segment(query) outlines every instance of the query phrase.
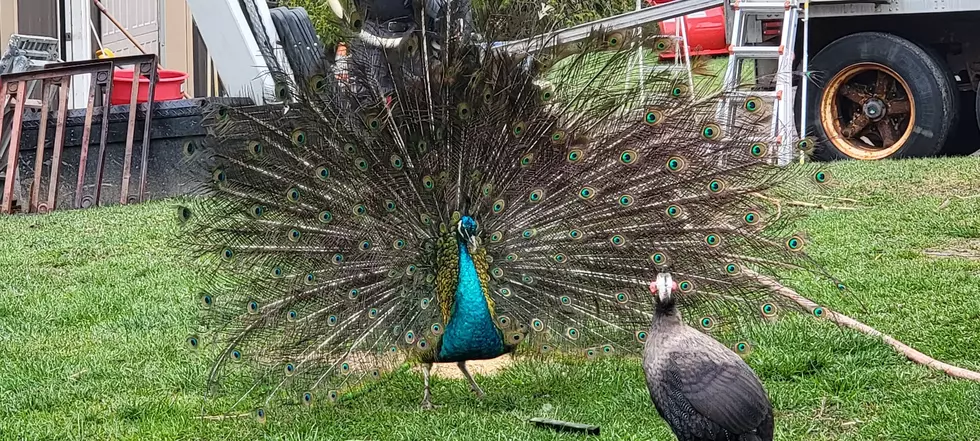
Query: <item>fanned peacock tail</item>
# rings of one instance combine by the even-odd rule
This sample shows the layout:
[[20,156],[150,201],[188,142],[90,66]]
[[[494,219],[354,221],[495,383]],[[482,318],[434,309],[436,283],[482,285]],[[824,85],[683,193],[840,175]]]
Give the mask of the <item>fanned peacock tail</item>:
[[[535,52],[484,51],[477,42],[454,38],[455,25],[440,37],[443,49],[435,59],[426,44],[431,35],[418,33],[377,60],[355,56],[348,61],[349,81],[336,81],[331,60],[324,60],[321,74],[291,78],[269,58],[280,106],[216,107],[211,114],[207,145],[188,147],[189,164],[203,172],[201,200],[178,210],[187,242],[214,271],[199,300],[206,311],[200,332],[187,339],[192,348],[212,347],[217,354],[209,379],[216,393],[232,395],[233,408],[255,410],[261,420],[271,404],[326,402],[409,361],[438,362],[464,273],[471,267],[502,346],[497,351],[591,357],[612,353],[635,354],[642,348],[654,309],[648,286],[660,271],[670,271],[682,291],[678,306],[688,321],[744,353],[748,344],[739,338],[745,328],[798,308],[755,280],[748,270],[770,275],[787,266],[823,273],[804,253],[804,236],[784,233],[772,207],[756,194],[776,191],[802,175],[819,184],[829,181],[827,172],[807,166],[775,167],[776,140],[767,135],[771,116],[763,99],[742,92],[716,93],[709,79],[689,87],[686,77],[656,70],[628,83],[637,47],[663,47],[660,38],[625,32],[599,32],[573,45],[554,45]],[[483,42],[550,33],[557,22],[527,5],[511,2],[505,12],[498,3],[475,6],[474,15]],[[735,124],[715,120],[721,99],[741,100]],[[378,71],[386,72],[393,85],[389,104],[379,83]],[[342,23],[361,23],[360,15],[350,12]],[[461,230],[473,220],[473,236]],[[550,36],[528,40],[545,44]]]

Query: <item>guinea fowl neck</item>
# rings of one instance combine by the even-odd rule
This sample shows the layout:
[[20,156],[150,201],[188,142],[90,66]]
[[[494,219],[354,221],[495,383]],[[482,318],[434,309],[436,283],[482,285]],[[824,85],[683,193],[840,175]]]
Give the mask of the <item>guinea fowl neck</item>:
[[654,329],[659,326],[667,326],[681,323],[681,315],[677,308],[675,299],[669,298],[670,299],[656,301],[653,325]]

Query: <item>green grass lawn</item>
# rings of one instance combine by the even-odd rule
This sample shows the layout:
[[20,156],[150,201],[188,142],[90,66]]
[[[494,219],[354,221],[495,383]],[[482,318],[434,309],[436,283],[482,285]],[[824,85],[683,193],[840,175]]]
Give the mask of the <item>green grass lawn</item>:
[[[188,272],[172,240],[176,224],[170,203],[161,203],[0,218],[3,251],[0,255],[0,439],[386,439],[537,440],[586,438],[534,428],[524,421],[529,417],[544,416],[601,425],[601,439],[673,439],[651,405],[637,362],[606,360],[592,364],[553,364],[521,362],[496,375],[478,379],[489,395],[481,402],[472,397],[463,380],[435,379],[433,400],[442,407],[429,413],[418,410],[422,382],[418,373],[400,372],[348,402],[272,416],[264,426],[250,419],[202,420],[200,409],[208,360],[196,359],[183,345],[197,314],[196,277]],[[959,158],[834,164],[837,182],[828,195],[853,198],[861,208],[853,211],[813,209],[797,225],[809,234],[811,255],[845,281],[868,309],[830,296],[822,300],[938,359],[980,370],[980,260],[968,257],[931,257],[924,251],[965,250],[980,256],[980,197],[961,198],[980,194],[980,159]],[[796,318],[753,337],[760,343],[748,360],[768,388],[776,410],[777,440],[968,440],[980,435],[980,384],[958,380],[912,364],[878,341],[808,318]],[[802,277],[785,281],[804,294],[815,291],[816,282]],[[798,200],[838,205],[843,203],[802,194]]]

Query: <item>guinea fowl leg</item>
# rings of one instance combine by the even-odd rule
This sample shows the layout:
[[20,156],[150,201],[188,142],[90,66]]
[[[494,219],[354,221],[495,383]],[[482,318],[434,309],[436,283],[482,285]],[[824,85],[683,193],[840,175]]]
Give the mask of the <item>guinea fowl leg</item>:
[[482,399],[485,395],[482,389],[479,387],[466,367],[465,361],[461,361],[457,363],[459,368],[469,381],[471,391],[475,392],[478,398]]
[[432,363],[422,363],[423,372],[424,388],[424,393],[423,398],[421,402],[421,408],[425,410],[433,409],[433,406],[430,400],[430,371],[432,367]]

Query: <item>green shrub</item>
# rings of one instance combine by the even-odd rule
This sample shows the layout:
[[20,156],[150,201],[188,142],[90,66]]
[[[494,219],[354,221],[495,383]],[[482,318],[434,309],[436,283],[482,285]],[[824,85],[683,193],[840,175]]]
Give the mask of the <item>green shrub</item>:
[[297,7],[302,7],[306,10],[310,17],[321,41],[329,47],[341,41],[341,33],[334,23],[336,17],[325,0],[286,0],[279,3],[284,6]]
[[[633,10],[635,6],[633,0],[621,0],[601,1],[595,0],[579,3],[569,3],[556,0],[546,0],[547,3],[553,7],[553,11],[561,11],[562,16],[556,18],[560,27],[568,27]],[[280,3],[286,6],[305,8],[312,20],[321,40],[328,45],[333,45],[340,41],[342,34],[333,22],[334,18],[333,12],[325,0],[285,0]],[[515,2],[507,0],[503,0],[504,9],[514,8],[515,13],[529,5],[526,1]],[[475,0],[476,4],[482,0]]]

